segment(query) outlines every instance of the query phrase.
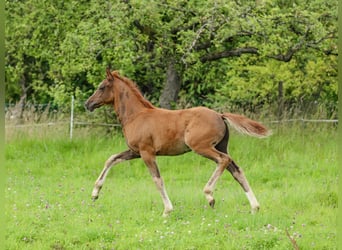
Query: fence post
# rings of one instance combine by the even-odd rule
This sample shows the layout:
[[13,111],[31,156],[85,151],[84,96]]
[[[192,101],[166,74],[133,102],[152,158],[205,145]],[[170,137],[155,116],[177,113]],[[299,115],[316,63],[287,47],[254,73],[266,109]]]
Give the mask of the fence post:
[[284,104],[284,96],[283,85],[283,81],[279,81],[278,84],[278,120],[281,122],[283,120]]
[[72,140],[73,136],[73,131],[74,115],[74,97],[72,94],[71,103],[71,108],[70,123],[70,140]]

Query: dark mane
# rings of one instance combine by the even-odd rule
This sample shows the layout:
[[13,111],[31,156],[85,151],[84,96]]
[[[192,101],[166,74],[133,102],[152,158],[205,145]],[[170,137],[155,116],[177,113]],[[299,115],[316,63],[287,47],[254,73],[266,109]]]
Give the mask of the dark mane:
[[118,78],[124,82],[132,91],[132,92],[146,108],[154,109],[155,107],[149,101],[145,99],[139,90],[137,86],[133,81],[128,78],[124,77],[120,75],[119,75],[118,71],[113,71],[112,74],[113,76]]

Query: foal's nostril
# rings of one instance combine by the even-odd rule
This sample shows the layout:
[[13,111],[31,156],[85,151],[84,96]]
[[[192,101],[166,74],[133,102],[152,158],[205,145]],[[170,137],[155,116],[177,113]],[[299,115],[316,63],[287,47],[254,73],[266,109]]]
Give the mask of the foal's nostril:
[[93,109],[94,105],[92,105],[92,103],[88,101],[87,102],[86,101],[84,105],[86,109],[92,112],[94,109],[94,107]]
[[84,104],[84,107],[87,109],[89,109],[88,105],[89,107],[89,104],[87,100]]

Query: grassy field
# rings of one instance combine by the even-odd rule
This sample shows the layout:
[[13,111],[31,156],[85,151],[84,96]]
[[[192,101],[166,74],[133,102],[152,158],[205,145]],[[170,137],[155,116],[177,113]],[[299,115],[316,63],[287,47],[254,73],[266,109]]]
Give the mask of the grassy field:
[[158,163],[175,211],[167,218],[162,217],[163,205],[160,197],[146,168],[140,159],[117,165],[109,174],[98,200],[94,203],[90,198],[93,184],[103,167],[105,160],[112,154],[127,149],[120,133],[107,136],[100,129],[93,131],[78,129],[72,142],[67,138],[67,128],[46,130],[40,127],[37,131],[7,130],[6,153],[5,152],[7,175],[5,198],[6,234],[6,249],[229,249],[293,249],[296,243],[300,249],[337,249],[336,231],[337,195],[338,177],[336,131],[332,124],[304,125],[300,124],[288,127],[274,127],[272,137],[265,139],[257,139],[232,133],[230,141],[230,154],[243,169],[261,205],[261,210],[255,215],[250,214],[250,207],[244,192],[227,171],[218,182],[214,194],[216,205],[214,210],[208,206],[202,190],[214,170],[215,163],[192,153],[176,157],[158,157]]

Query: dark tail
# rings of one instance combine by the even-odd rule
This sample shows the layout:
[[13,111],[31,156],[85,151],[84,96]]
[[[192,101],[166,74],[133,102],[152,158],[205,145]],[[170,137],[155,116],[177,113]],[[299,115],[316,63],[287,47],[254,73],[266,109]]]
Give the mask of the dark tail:
[[244,116],[230,113],[223,113],[222,116],[229,124],[239,132],[245,134],[256,137],[262,138],[271,135],[271,131],[266,128],[265,126],[260,123],[250,119]]

